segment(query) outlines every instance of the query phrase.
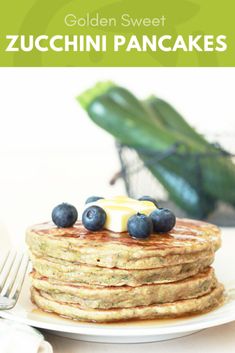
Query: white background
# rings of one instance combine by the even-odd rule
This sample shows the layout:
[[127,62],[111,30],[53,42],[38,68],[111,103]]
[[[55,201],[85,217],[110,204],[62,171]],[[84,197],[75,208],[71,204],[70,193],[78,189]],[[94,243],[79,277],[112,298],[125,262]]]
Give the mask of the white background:
[[113,138],[92,123],[76,101],[75,97],[98,81],[112,80],[128,88],[140,97],[143,98],[153,93],[171,102],[199,131],[211,136],[229,134],[228,138],[220,140],[229,148],[234,150],[233,137],[235,133],[235,69],[217,68],[79,68],[0,68],[0,231],[1,237],[6,236],[16,242],[23,241],[25,228],[30,224],[50,219],[51,210],[56,204],[65,201],[80,207],[88,195],[100,195],[121,194],[125,191],[121,182],[112,187],[108,183],[113,174],[120,169],[114,146]]

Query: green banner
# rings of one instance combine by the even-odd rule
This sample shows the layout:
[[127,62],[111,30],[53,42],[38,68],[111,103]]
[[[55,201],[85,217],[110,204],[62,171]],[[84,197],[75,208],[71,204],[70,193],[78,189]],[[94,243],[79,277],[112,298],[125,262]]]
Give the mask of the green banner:
[[235,66],[235,28],[234,24],[235,2],[231,0],[218,1],[210,0],[146,0],[141,2],[133,0],[9,0],[0,4],[0,66],[34,67],[45,66],[68,66],[75,67],[84,66],[102,67],[115,66],[119,67],[130,66],[154,67],[159,66],[173,67],[188,66]]

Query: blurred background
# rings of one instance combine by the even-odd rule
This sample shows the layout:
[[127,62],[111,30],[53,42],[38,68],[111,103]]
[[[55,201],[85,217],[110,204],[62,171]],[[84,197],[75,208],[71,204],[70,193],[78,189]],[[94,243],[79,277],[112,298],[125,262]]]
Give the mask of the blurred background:
[[[21,242],[24,237],[25,228],[33,223],[50,219],[51,211],[56,204],[66,201],[81,209],[86,198],[91,195],[107,196],[126,193],[124,178],[118,178],[113,186],[109,182],[120,170],[120,161],[113,137],[93,123],[85,112],[79,105],[75,98],[98,81],[112,80],[128,89],[141,99],[153,94],[166,100],[173,105],[198,132],[204,134],[210,142],[219,142],[229,153],[235,153],[235,113],[234,94],[235,70],[227,68],[79,68],[0,68],[0,94],[1,98],[0,111],[0,227],[1,237],[6,236],[14,242]],[[163,204],[171,205],[179,216],[186,213],[171,203],[165,189],[142,168],[134,155],[128,154],[127,157],[139,167],[132,170],[130,180],[132,194],[140,195],[153,193]],[[235,211],[231,206],[221,203],[207,219],[221,225],[234,225]]]

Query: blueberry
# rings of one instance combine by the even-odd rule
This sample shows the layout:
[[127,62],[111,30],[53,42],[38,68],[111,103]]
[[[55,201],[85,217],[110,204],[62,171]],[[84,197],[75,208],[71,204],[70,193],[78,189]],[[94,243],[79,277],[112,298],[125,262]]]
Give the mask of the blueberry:
[[85,228],[92,231],[97,231],[102,229],[105,223],[106,219],[106,213],[103,208],[99,207],[99,206],[94,205],[89,207],[83,212],[82,218],[82,222]]
[[78,214],[77,209],[73,206],[67,203],[63,203],[58,205],[53,209],[52,214],[52,219],[55,224],[59,227],[63,227],[64,228],[73,226],[77,220],[78,216]]
[[148,237],[151,233],[153,228],[152,221],[149,217],[143,214],[137,213],[137,214],[130,217],[127,224],[127,229],[129,234],[134,238],[138,238],[143,239]]
[[142,201],[149,201],[153,203],[157,208],[159,207],[157,202],[156,199],[155,199],[150,196],[145,195],[141,197],[137,200]]
[[85,203],[85,204],[98,201],[98,200],[103,199],[103,197],[95,196],[91,196],[89,197],[88,197]]
[[151,220],[152,218],[153,226],[153,230],[156,232],[160,233],[164,233],[168,232],[174,227],[176,222],[176,218],[172,211],[166,208],[161,208],[154,210],[150,215]]

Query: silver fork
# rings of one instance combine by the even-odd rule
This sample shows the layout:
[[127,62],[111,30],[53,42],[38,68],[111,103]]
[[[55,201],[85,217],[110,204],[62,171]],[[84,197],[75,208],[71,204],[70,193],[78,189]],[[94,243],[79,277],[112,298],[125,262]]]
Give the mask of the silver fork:
[[14,307],[19,297],[21,291],[25,276],[28,266],[29,261],[28,257],[25,253],[21,252],[17,252],[16,250],[12,250],[7,253],[2,262],[0,269],[0,310],[5,310],[10,309]]

